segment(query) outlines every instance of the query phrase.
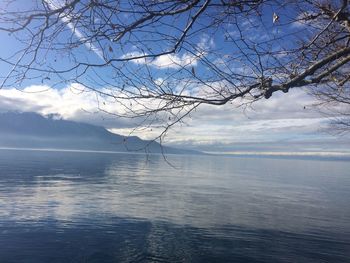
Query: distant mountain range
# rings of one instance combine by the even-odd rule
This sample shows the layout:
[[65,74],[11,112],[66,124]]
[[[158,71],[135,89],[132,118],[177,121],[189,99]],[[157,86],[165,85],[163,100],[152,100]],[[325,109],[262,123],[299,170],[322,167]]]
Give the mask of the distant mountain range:
[[200,152],[179,149],[162,146],[154,141],[143,140],[136,136],[123,136],[112,133],[102,127],[89,124],[57,119],[52,116],[44,117],[36,113],[28,112],[21,113],[17,112],[7,112],[5,113],[0,113],[0,147],[17,148],[27,148],[52,149],[108,151],[127,152],[138,152],[161,153],[163,149],[165,153],[188,154],[197,154]]

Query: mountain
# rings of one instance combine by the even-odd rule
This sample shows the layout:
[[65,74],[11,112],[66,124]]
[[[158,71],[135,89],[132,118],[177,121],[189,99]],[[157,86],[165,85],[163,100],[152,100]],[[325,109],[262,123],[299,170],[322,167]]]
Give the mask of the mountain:
[[86,150],[130,152],[136,151],[141,152],[159,153],[163,150],[166,153],[173,153],[182,154],[197,153],[199,152],[178,149],[170,147],[161,147],[159,143],[152,141],[143,140],[136,136],[123,136],[112,133],[102,127],[89,124],[70,121],[54,118],[54,115],[44,117],[36,113],[28,112],[21,113],[17,112],[8,112],[4,113],[0,113],[0,147],[29,148],[46,148],[63,149]]

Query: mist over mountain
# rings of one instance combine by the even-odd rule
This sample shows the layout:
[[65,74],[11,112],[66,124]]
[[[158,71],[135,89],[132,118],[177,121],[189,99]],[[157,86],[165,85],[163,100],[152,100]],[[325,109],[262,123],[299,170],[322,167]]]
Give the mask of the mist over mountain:
[[[123,136],[112,133],[102,127],[89,124],[59,119],[55,115],[51,115],[44,117],[36,113],[28,112],[6,112],[0,114],[0,147],[29,148],[49,148],[60,149],[89,150],[106,151],[131,152],[135,151],[140,152],[160,153],[163,149],[158,142],[143,140],[135,136]],[[164,153],[197,153],[194,151],[182,150],[163,146]]]

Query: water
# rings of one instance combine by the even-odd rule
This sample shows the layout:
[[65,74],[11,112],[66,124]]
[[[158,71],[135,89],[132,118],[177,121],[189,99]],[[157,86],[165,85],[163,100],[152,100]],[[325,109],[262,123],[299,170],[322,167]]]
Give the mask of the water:
[[250,158],[207,156],[170,156],[169,160],[176,169],[168,165],[161,156],[155,155],[83,153],[0,150],[0,262],[156,262],[350,262],[350,161],[304,160],[268,158]]

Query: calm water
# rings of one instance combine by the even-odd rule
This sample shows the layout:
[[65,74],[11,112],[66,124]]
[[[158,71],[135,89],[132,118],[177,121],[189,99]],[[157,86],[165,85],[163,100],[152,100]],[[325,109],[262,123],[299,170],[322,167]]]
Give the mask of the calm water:
[[52,262],[350,262],[350,161],[334,161],[198,156],[171,156],[170,161],[177,169],[172,168],[159,156],[148,156],[129,154],[113,154],[0,150],[0,262],[27,262],[31,263]]

